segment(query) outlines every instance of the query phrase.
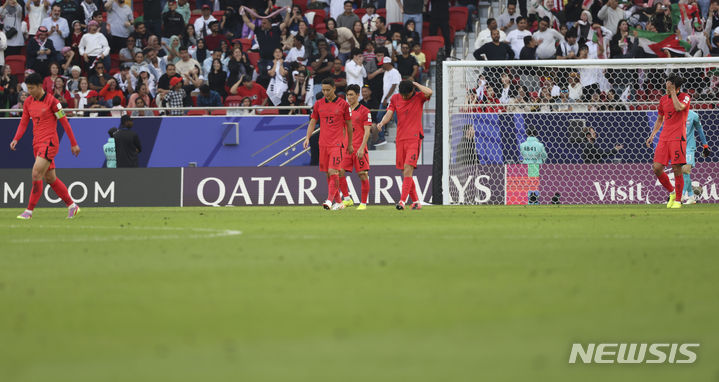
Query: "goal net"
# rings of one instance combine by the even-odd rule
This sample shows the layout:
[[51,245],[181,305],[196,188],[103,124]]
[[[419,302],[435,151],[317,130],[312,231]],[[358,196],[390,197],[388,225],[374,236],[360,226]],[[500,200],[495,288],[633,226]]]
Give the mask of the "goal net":
[[[658,100],[666,93],[666,78],[669,73],[679,73],[686,81],[681,90],[691,95],[691,109],[697,113],[710,147],[716,148],[719,141],[719,58],[676,58],[668,59],[506,61],[467,61],[443,62],[442,76],[443,160],[442,175],[444,204],[553,204],[654,203],[664,202],[667,196],[650,168],[659,134],[648,147],[646,141],[656,120]],[[687,157],[694,156],[696,163],[690,174],[697,202],[718,202],[719,156],[714,154],[704,159],[699,134],[695,132],[696,147]]]

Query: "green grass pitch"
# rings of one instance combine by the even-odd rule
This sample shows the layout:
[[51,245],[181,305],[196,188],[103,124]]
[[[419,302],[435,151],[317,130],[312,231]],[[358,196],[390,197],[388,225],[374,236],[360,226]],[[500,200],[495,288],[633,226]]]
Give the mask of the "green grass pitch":
[[[0,382],[284,381],[393,381],[719,381],[719,355],[719,216],[716,205],[696,205],[673,211],[657,205],[634,206],[448,207],[429,206],[420,211],[397,211],[392,207],[370,206],[367,211],[324,211],[320,207],[190,208],[85,208],[77,219],[67,222],[64,209],[38,209],[32,222],[14,220],[21,210],[0,209]],[[700,343],[695,365],[568,365],[569,352],[573,342]]]

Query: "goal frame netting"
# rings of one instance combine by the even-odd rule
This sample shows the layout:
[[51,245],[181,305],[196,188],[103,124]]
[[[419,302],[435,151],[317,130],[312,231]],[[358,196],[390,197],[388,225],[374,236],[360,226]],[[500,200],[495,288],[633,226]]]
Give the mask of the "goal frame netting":
[[[454,81],[453,72],[463,68],[478,71],[482,68],[506,68],[525,67],[544,68],[576,68],[577,70],[585,68],[647,70],[680,70],[688,68],[719,68],[719,57],[685,57],[681,58],[617,59],[551,60],[543,60],[523,61],[519,60],[503,61],[441,61],[441,75],[437,76],[439,80],[438,86],[441,90],[441,103],[440,107],[441,123],[437,128],[441,129],[442,144],[441,155],[441,166],[437,166],[441,171],[441,204],[445,205],[458,204],[458,201],[453,199],[450,193],[451,186],[450,179],[453,147],[451,134],[452,128],[452,115],[463,113],[467,115],[467,111],[458,112],[456,107],[466,106],[466,103],[459,102],[453,94],[462,92],[452,88],[458,86],[458,82]],[[505,190],[504,203],[498,202],[494,204],[506,204],[507,170],[505,165],[504,174]],[[651,131],[651,125],[645,129],[647,136]],[[434,181],[440,180],[437,176],[435,171]],[[647,163],[647,168],[651,169],[651,163]],[[552,111],[548,113],[562,113],[558,111]],[[470,202],[465,204],[484,204]],[[650,111],[647,106],[643,110]],[[719,107],[715,102],[714,107]]]

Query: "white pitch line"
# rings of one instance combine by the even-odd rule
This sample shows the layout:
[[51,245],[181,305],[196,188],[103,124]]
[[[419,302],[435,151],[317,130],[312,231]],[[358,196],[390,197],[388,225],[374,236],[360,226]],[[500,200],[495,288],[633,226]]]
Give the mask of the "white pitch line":
[[[239,230],[200,228],[166,227],[146,227],[136,226],[132,227],[102,226],[87,226],[65,225],[56,226],[40,225],[19,225],[15,224],[7,227],[10,228],[50,228],[54,229],[63,228],[69,229],[92,230],[92,229],[113,230],[113,234],[106,236],[93,236],[71,237],[19,239],[13,239],[8,241],[19,244],[28,243],[61,242],[91,242],[141,240],[171,240],[187,238],[196,239],[204,239],[220,237],[236,236],[243,234]],[[178,234],[142,235],[117,235],[116,233],[124,230],[161,231],[167,231],[178,232]],[[179,234],[181,232],[199,232],[195,234]]]

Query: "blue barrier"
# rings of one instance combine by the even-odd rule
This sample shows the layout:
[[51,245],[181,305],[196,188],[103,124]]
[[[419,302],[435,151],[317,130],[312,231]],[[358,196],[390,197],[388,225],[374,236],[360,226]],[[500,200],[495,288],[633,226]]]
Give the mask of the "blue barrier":
[[[308,116],[244,116],[240,117],[218,116],[193,117],[135,118],[133,129],[139,136],[143,149],[139,156],[139,167],[185,167],[190,162],[196,162],[198,167],[221,167],[256,166],[290,144],[305,136]],[[71,118],[70,122],[82,151],[78,158],[71,155],[69,140],[65,137],[62,128],[58,126],[60,141],[60,150],[56,158],[59,167],[70,168],[100,168],[105,166],[105,159],[102,149],[109,137],[106,131],[119,125],[119,118]],[[0,168],[29,168],[33,165],[31,128],[28,129],[15,151],[0,148]],[[6,138],[2,145],[8,145],[15,133],[20,119],[0,119],[0,137]],[[234,126],[225,123],[238,123],[239,145],[224,145],[225,141],[234,141]],[[309,154],[294,161],[291,165],[309,165]],[[288,156],[281,156],[267,165],[278,165],[286,160]]]

